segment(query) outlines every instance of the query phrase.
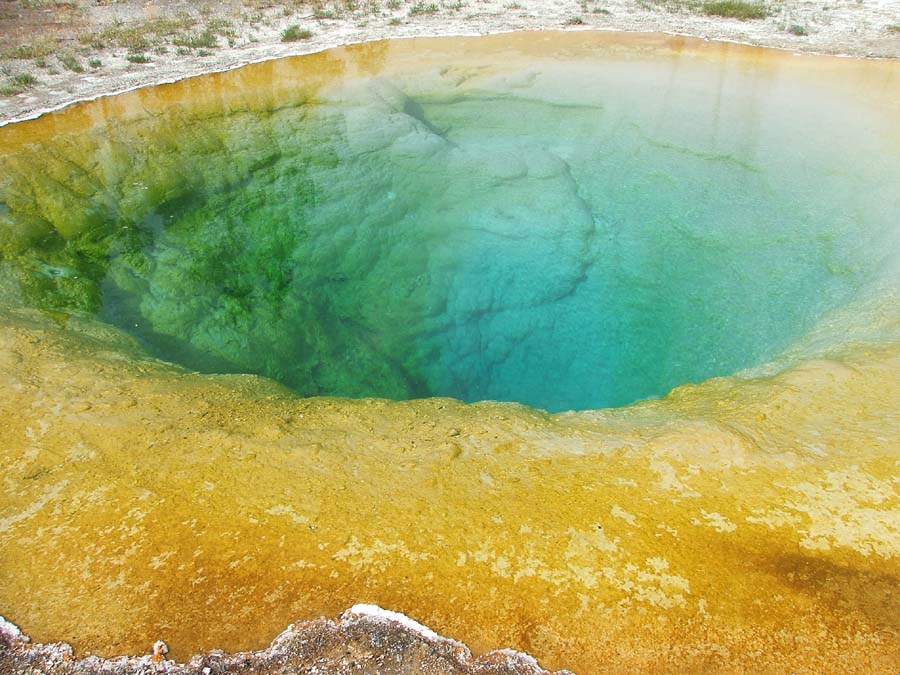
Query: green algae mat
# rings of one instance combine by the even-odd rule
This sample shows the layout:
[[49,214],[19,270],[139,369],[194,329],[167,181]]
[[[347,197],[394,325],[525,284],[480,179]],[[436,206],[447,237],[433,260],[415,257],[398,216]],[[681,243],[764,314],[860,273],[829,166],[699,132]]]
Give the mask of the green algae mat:
[[426,39],[359,45],[122,94],[0,128],[0,461],[0,612],[39,641],[69,640],[81,654],[139,653],[164,638],[180,660],[201,649],[260,649],[289,624],[366,602],[398,610],[478,650],[509,646],[532,653],[544,666],[586,672],[888,672],[900,659],[900,250],[900,63],[804,56],[662,36],[528,33],[482,38]]

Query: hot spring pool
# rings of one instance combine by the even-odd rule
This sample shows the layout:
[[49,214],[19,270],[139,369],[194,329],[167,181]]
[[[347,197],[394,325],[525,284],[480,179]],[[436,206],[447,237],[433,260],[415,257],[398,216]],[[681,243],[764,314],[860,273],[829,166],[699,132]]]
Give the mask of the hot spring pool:
[[[0,609],[42,639],[67,639],[83,649],[116,654],[164,636],[182,657],[201,648],[258,648],[291,621],[367,601],[406,611],[473,645],[526,648],[548,665],[591,671],[623,643],[615,662],[642,669],[675,633],[693,656],[660,663],[701,667],[721,643],[736,669],[756,652],[814,661],[864,649],[887,662],[898,653],[895,594],[900,548],[898,361],[900,353],[900,70],[897,63],[810,57],[668,37],[551,33],[365,44],[134,91],[0,128],[0,306],[6,318],[0,360],[7,393],[0,423],[6,493],[0,505]],[[831,646],[797,651],[788,636],[815,634],[824,625]],[[886,635],[889,639],[852,643],[853,635]],[[869,600],[839,599],[848,586]]]
[[650,60],[635,54],[601,63],[545,57],[435,59],[425,67],[390,57],[397,50],[385,44],[334,56],[257,66],[242,74],[202,79],[129,98],[153,97],[152,111],[120,110],[115,100],[92,105],[87,127],[24,144],[4,160],[5,273],[30,305],[65,312],[86,312],[136,335],[154,355],[202,372],[255,373],[277,379],[302,395],[515,401],[552,411],[618,406],[767,362],[811,329],[824,313],[848,303],[897,259],[897,186],[900,182],[895,125],[863,101],[846,100],[815,80],[779,77],[766,65],[730,64],[707,58]]

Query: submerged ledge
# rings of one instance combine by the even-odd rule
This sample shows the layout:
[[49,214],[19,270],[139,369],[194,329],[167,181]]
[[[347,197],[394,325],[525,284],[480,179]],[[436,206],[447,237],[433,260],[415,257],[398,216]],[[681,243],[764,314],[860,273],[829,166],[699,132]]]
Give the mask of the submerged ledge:
[[[226,673],[230,675],[295,675],[302,672],[347,673],[369,673],[375,675],[400,675],[414,672],[429,675],[549,675],[531,656],[508,649],[492,651],[476,657],[462,643],[438,635],[404,615],[371,605],[356,605],[335,620],[319,619],[292,624],[264,650],[229,654],[217,650],[193,657],[185,664],[165,659],[167,648],[163,642],[157,642],[149,655],[112,658],[90,657],[78,659],[70,645],[64,643],[35,644],[14,625],[0,616],[0,672],[10,675],[38,672],[42,675],[97,675],[113,673],[120,675],[208,675]],[[558,675],[563,675],[569,671],[557,671]]]

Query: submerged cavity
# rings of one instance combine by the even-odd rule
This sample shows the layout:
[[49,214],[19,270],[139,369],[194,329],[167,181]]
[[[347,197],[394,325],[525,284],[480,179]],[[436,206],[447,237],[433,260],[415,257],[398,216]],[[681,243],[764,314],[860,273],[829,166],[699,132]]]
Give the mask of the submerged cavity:
[[821,314],[850,300],[891,254],[892,203],[883,197],[900,176],[874,130],[836,101],[825,101],[835,133],[824,146],[815,121],[824,115],[822,92],[791,90],[745,67],[711,79],[711,65],[692,61],[675,70],[637,60],[588,64],[560,57],[504,66],[450,67],[349,76],[285,95],[210,104],[220,80],[197,81],[205,104],[192,111],[190,90],[180,106],[125,120],[105,116],[88,134],[62,134],[5,157],[5,275],[29,305],[96,314],[135,335],[161,357],[207,372],[252,372],[275,378],[304,395],[405,398],[432,396],[517,401],[551,410],[621,405],[768,360],[811,327]]

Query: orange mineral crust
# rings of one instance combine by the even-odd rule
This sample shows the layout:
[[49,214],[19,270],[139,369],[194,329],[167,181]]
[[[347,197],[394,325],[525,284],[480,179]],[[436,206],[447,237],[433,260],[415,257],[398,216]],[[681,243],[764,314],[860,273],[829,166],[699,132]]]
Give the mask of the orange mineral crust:
[[252,376],[195,376],[139,356],[125,339],[96,327],[75,338],[40,318],[7,318],[2,331],[2,432],[4,497],[0,607],[38,641],[70,641],[81,654],[143,653],[156,638],[165,638],[176,658],[215,647],[231,650],[261,648],[293,620],[337,613],[360,600],[397,609],[479,650],[503,645],[530,652],[545,666],[585,672],[680,672],[713,671],[889,672],[900,656],[897,635],[898,519],[896,431],[900,349],[867,349],[805,364],[771,378],[743,381],[727,378],[676,390],[669,398],[620,411],[550,416],[513,405],[297,399],[282,389]]

